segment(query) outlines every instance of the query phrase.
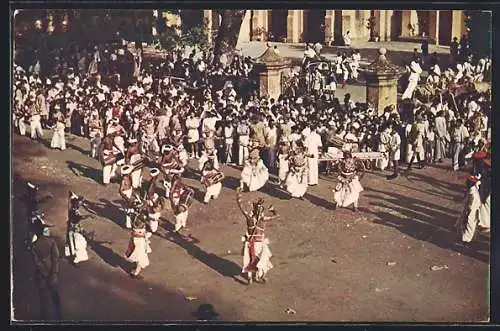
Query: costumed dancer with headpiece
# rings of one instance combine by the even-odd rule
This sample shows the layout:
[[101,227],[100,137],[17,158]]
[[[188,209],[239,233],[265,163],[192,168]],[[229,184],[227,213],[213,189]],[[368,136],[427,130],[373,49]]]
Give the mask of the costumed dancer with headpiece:
[[134,220],[133,224],[129,244],[125,255],[128,261],[135,264],[135,269],[130,272],[130,277],[137,279],[141,279],[143,278],[140,274],[142,270],[146,268],[150,263],[149,259],[148,254],[151,253],[150,242],[151,233],[146,231],[146,215],[141,214]]
[[301,141],[296,141],[295,147],[290,155],[290,165],[288,173],[286,179],[286,190],[290,193],[292,197],[297,198],[302,198],[306,191],[308,187],[308,170],[306,158],[305,149]]
[[171,182],[172,184],[170,191],[170,197],[171,207],[174,213],[175,217],[175,228],[174,232],[178,233],[181,229],[186,227],[186,225],[188,214],[188,210],[191,205],[194,194],[193,190],[182,182],[181,177],[177,174],[173,174]]
[[172,132],[171,137],[171,142],[177,152],[179,160],[181,161],[181,165],[185,168],[187,165],[189,157],[187,152],[184,146],[184,140],[185,136],[180,125],[177,125]]
[[132,227],[132,216],[135,210],[134,211],[135,202],[137,198],[136,194],[132,186],[132,180],[131,178],[132,166],[126,165],[121,168],[122,179],[119,190],[120,196],[125,200],[125,207],[126,221],[125,225],[127,229]]
[[84,198],[70,191],[69,190],[68,203],[68,210],[67,233],[67,242],[65,248],[65,253],[66,257],[70,258],[72,263],[75,264],[88,260],[87,245],[87,241],[81,232],[82,230],[80,222],[89,216],[80,215],[79,209],[83,202]]
[[65,135],[65,127],[66,129],[65,122],[66,120],[64,115],[59,111],[57,111],[53,116],[55,124],[54,123],[53,130],[53,135],[51,141],[51,148],[56,149],[65,150],[66,148]]
[[340,175],[338,178],[339,182],[334,191],[334,199],[336,206],[343,207],[347,207],[352,204],[354,212],[358,210],[358,201],[360,193],[364,190],[359,181],[359,178],[356,173],[356,164],[351,152],[349,151],[343,151],[343,158],[340,162]]
[[184,168],[179,160],[177,152],[173,146],[169,145],[163,145],[161,149],[162,157],[160,165],[160,169],[163,174],[165,178],[163,182],[165,189],[165,197],[169,198],[170,194],[170,190],[172,185],[172,175],[176,174],[179,175],[184,172]]
[[264,234],[265,222],[279,217],[273,206],[269,206],[267,209],[273,216],[265,216],[264,200],[261,198],[253,202],[251,211],[247,212],[243,206],[242,201],[242,191],[239,187],[237,190],[237,204],[244,216],[245,216],[247,228],[246,234],[242,236],[243,248],[243,264],[242,273],[247,273],[248,284],[252,283],[255,274],[255,280],[261,282],[266,282],[265,276],[273,266],[270,260],[272,254],[269,248],[269,241]]
[[104,137],[100,144],[99,149],[100,160],[103,167],[103,184],[106,185],[110,184],[112,178],[116,178],[117,163],[116,165],[118,151],[114,145],[114,133],[112,132]]
[[269,178],[269,173],[267,168],[260,157],[260,151],[254,142],[252,149],[249,154],[249,158],[246,162],[241,174],[240,185],[242,189],[246,186],[249,191],[257,191],[265,185]]
[[160,197],[156,192],[156,184],[160,171],[156,168],[150,169],[151,180],[149,184],[147,195],[148,212],[149,222],[149,226],[152,233],[156,232],[158,228],[159,220],[161,216],[161,211],[163,210],[164,204],[163,198]]
[[204,141],[204,149],[201,156],[198,161],[198,167],[200,172],[201,172],[205,164],[209,159],[213,160],[213,164],[216,169],[219,169],[219,164],[217,156],[217,151],[215,147],[215,142],[213,138],[214,137],[207,137]]
[[129,146],[127,149],[125,156],[125,163],[132,166],[132,171],[131,175],[132,183],[132,187],[135,189],[141,188],[142,184],[142,178],[143,160],[137,138],[132,138],[128,140]]
[[206,187],[206,192],[204,198],[204,203],[208,204],[211,199],[217,199],[221,191],[222,187],[222,182],[224,178],[224,174],[219,168],[215,166],[215,162],[216,158],[213,156],[209,156],[208,160],[205,162],[201,171],[202,176],[201,181]]
[[286,180],[289,169],[289,162],[290,144],[286,137],[282,136],[280,140],[278,152],[278,170],[279,184],[281,188],[284,188],[284,184]]

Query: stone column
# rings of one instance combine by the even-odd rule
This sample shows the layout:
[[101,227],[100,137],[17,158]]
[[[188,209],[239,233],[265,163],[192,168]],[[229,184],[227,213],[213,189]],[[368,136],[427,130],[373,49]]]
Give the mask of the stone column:
[[205,29],[209,44],[210,43],[212,43],[212,36],[213,32],[212,28],[213,24],[212,19],[212,10],[203,10],[203,17],[205,25]]
[[300,38],[299,33],[298,18],[299,20],[298,10],[288,10],[287,23],[287,42],[290,43],[298,43]]
[[409,23],[415,27],[414,37],[418,35],[418,28],[417,24],[418,22],[418,18],[417,14],[415,10],[403,10],[402,13],[402,36],[405,37],[410,37],[412,36],[410,31],[408,28]]
[[325,45],[330,45],[332,41],[333,43],[334,37],[334,33],[333,33],[335,17],[334,12],[334,10],[326,10],[325,19]]
[[253,12],[252,23],[252,40],[259,40],[263,41],[267,40],[268,24],[268,17],[267,10],[254,10]]
[[267,48],[265,52],[260,57],[256,59],[256,68],[259,72],[259,96],[268,96],[271,98],[277,99],[282,92],[281,89],[281,77],[283,70],[291,66],[291,61],[283,58],[274,52],[273,48]]
[[342,14],[342,10],[335,10],[334,13],[334,45],[342,46],[344,45],[343,38],[343,29]]
[[434,10],[436,11],[430,11],[429,14],[429,22],[428,20],[429,28],[429,43],[439,44],[440,43],[439,38],[439,15],[440,11],[438,10]]
[[391,41],[392,23],[393,10],[384,10],[385,15],[384,24],[385,28],[384,29],[385,31],[383,36],[379,36],[385,41]]
[[298,23],[299,29],[299,42],[304,42],[304,10],[298,10],[299,24]]
[[397,103],[397,83],[398,79],[402,73],[402,69],[390,63],[385,56],[386,52],[386,48],[379,48],[379,58],[367,67],[364,73],[366,80],[366,102],[372,104],[375,108],[379,115],[383,114],[386,107],[393,105],[396,107]]
[[463,10],[454,10],[453,9],[452,14],[452,15],[451,38],[456,37],[460,40],[461,36],[466,33],[464,19]]

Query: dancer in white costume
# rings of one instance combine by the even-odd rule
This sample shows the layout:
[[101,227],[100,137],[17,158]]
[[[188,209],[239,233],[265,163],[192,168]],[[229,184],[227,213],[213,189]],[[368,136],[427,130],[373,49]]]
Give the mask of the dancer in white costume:
[[286,190],[290,193],[292,197],[297,198],[302,198],[306,191],[308,187],[308,170],[305,152],[305,149],[301,141],[297,141],[296,145],[289,158],[290,166],[289,171],[287,175],[286,182]]
[[146,231],[146,215],[139,215],[134,221],[130,239],[129,244],[127,250],[125,254],[127,260],[135,264],[135,269],[130,272],[130,277],[137,279],[142,279],[141,271],[145,268],[150,265],[148,254],[151,253],[150,242],[151,233]]
[[278,170],[279,184],[281,188],[284,188],[284,184],[286,180],[288,172],[289,172],[289,163],[290,143],[283,135],[280,141],[278,153]]
[[359,181],[359,179],[356,173],[356,163],[350,151],[344,151],[343,158],[340,163],[340,171],[339,182],[334,191],[334,200],[336,204],[336,207],[347,207],[352,204],[355,212],[358,210],[358,201],[360,193],[364,190]]
[[207,159],[201,171],[202,175],[201,182],[206,186],[206,192],[204,198],[204,203],[208,204],[211,199],[217,199],[221,191],[222,187],[222,182],[224,178],[224,173],[214,166],[214,157]]
[[239,187],[237,190],[237,203],[246,220],[247,229],[246,234],[242,237],[243,247],[243,264],[242,273],[247,273],[248,284],[251,284],[254,278],[253,275],[255,274],[255,280],[259,282],[266,282],[265,276],[273,267],[270,260],[272,254],[269,248],[269,241],[264,235],[265,222],[274,219],[278,217],[277,213],[272,206],[267,207],[273,216],[265,216],[264,199],[259,199],[252,204],[252,210],[247,213],[242,204],[242,191]]
[[241,174],[240,186],[242,189],[246,186],[249,191],[257,191],[265,185],[269,178],[269,173],[267,168],[260,157],[259,148],[254,148],[250,153],[249,158],[246,162]]

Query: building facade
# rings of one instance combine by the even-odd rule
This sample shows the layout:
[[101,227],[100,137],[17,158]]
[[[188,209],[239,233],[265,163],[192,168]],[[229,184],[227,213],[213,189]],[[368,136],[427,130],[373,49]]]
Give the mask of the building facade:
[[[463,10],[323,10],[319,9],[299,10],[275,9],[271,10],[248,10],[242,24],[238,42],[253,41],[269,41],[295,43],[318,42],[329,44],[349,31],[352,40],[368,40],[370,36],[370,30],[367,25],[371,16],[374,23],[374,34],[381,41],[416,41],[424,39],[428,39],[431,44],[449,45],[454,36],[459,38],[466,33],[465,18]],[[203,16],[208,25],[208,33],[212,36],[217,30],[220,23],[220,17],[214,10],[203,10]]]

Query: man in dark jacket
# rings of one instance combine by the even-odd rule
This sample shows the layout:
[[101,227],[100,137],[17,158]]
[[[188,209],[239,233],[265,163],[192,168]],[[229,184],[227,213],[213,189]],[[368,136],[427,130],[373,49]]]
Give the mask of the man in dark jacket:
[[49,228],[45,225],[40,225],[37,230],[38,240],[32,244],[31,254],[35,265],[35,276],[34,274],[35,283],[39,290],[41,307],[41,320],[49,320],[49,306],[53,306],[55,313],[55,319],[59,320],[62,319],[60,300],[58,288],[58,282],[60,255],[57,245],[53,238],[49,237]]

